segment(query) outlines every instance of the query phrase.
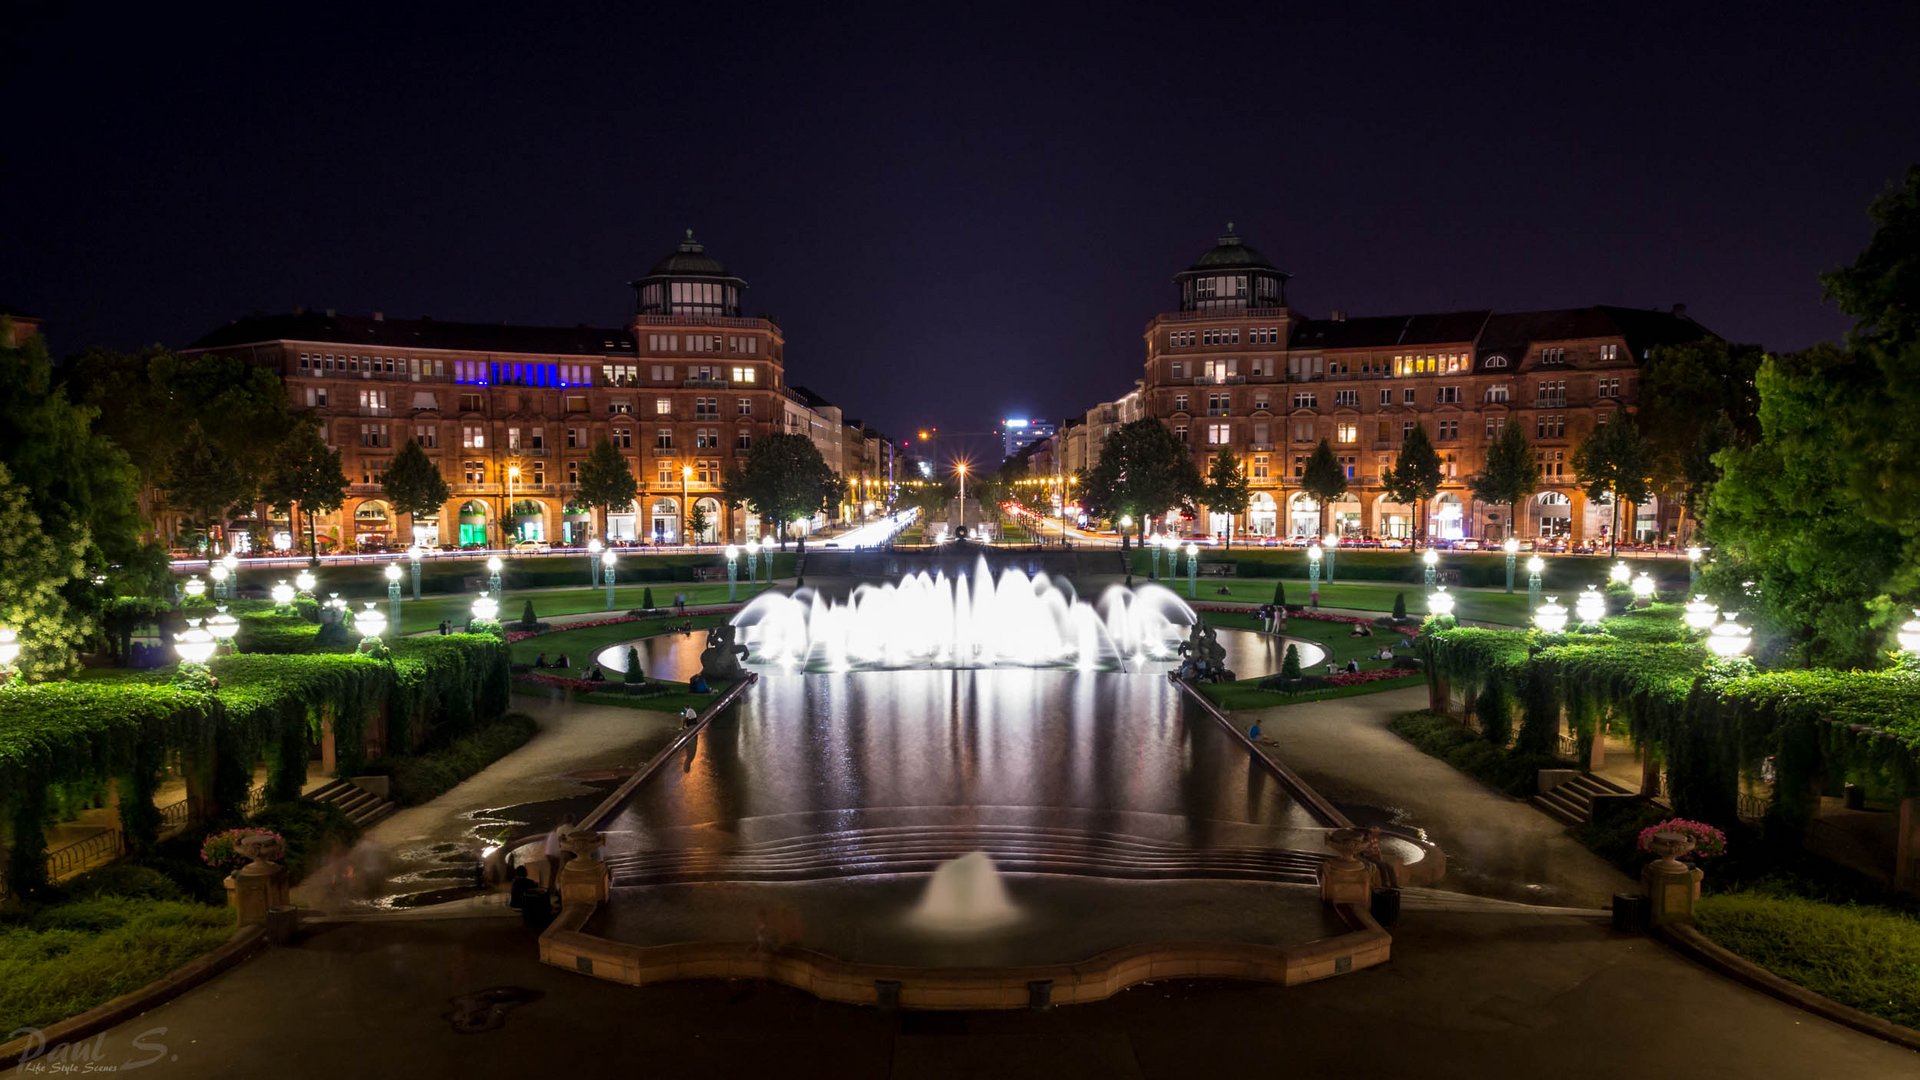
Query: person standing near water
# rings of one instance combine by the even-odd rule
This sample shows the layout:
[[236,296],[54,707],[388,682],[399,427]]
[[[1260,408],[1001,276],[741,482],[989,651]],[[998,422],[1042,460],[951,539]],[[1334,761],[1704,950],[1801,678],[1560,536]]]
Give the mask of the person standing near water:
[[560,841],[573,824],[571,814],[563,817],[545,839],[543,850],[548,869],[547,888],[558,891],[558,874],[561,867],[563,852]]

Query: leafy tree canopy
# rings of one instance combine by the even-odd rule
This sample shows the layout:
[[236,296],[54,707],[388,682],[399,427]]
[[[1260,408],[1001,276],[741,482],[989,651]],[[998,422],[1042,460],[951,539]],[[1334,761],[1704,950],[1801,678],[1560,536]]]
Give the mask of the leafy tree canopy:
[[9,468],[0,463],[0,625],[15,630],[21,650],[15,665],[22,678],[32,681],[68,674],[76,668],[75,651],[93,628],[92,621],[69,604],[64,590],[85,580],[90,539],[84,527],[60,533],[44,528],[27,487],[15,482]]
[[1705,486],[1717,476],[1710,463],[1712,453],[1735,442],[1749,443],[1758,436],[1758,395],[1755,382],[1763,351],[1756,345],[1734,345],[1714,338],[1685,344],[1657,346],[1641,369],[1635,419],[1645,447],[1648,477],[1657,494],[1675,499],[1695,512]]
[[639,492],[639,487],[630,467],[610,439],[602,438],[593,447],[580,469],[577,499],[585,505],[599,508],[603,513],[626,508],[634,502]]
[[1381,478],[1383,488],[1393,501],[1417,507],[1417,534],[1423,538],[1426,534],[1428,517],[1424,505],[1438,492],[1442,478],[1441,462],[1422,424],[1415,424],[1407,434],[1392,466],[1383,471]]
[[1211,459],[1202,494],[1203,499],[1210,511],[1227,515],[1231,518],[1245,512],[1250,503],[1251,493],[1250,481],[1237,458],[1229,448],[1221,447]]
[[757,440],[743,465],[728,472],[722,489],[730,505],[747,505],[777,537],[784,548],[789,523],[820,511],[839,490],[839,480],[813,443],[806,435],[779,433]]
[[1148,418],[1130,422],[1110,432],[1104,440],[1098,465],[1089,472],[1081,493],[1083,505],[1094,514],[1117,521],[1122,515],[1131,515],[1142,529],[1146,518],[1176,509],[1192,512],[1203,483],[1186,444],[1158,420]]
[[303,418],[295,421],[281,447],[280,454],[262,487],[262,496],[270,507],[291,517],[296,507],[307,518],[308,550],[314,554],[314,514],[334,511],[343,504],[347,485],[340,452],[327,446],[314,422]]
[[396,511],[408,514],[411,520],[437,511],[450,499],[451,491],[439,469],[414,439],[409,438],[389,464],[382,478],[383,492]]
[[1321,516],[1320,531],[1325,532],[1327,513],[1331,503],[1346,493],[1348,485],[1344,470],[1327,439],[1322,439],[1304,465],[1301,486],[1318,504]]
[[1538,487],[1539,471],[1533,446],[1519,422],[1509,418],[1487,451],[1484,471],[1471,479],[1470,486],[1476,498],[1484,502],[1508,506],[1509,534],[1517,534],[1519,523],[1518,505],[1531,496]]
[[1573,467],[1589,499],[1610,501],[1612,516],[1609,531],[1609,545],[1617,550],[1619,504],[1623,500],[1639,503],[1646,501],[1652,494],[1645,448],[1631,417],[1621,411],[1614,414],[1608,423],[1597,425],[1594,430],[1576,449],[1572,458]]

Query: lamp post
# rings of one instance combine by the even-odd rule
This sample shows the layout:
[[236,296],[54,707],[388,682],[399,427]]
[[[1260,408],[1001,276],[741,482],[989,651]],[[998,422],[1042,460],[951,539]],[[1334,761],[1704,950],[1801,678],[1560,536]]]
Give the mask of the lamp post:
[[232,645],[239,629],[239,621],[229,613],[225,604],[217,607],[216,614],[206,621],[207,630],[215,640],[216,645]]
[[1622,559],[1616,562],[1609,570],[1609,580],[1616,584],[1627,584],[1631,579],[1632,571]]
[[749,577],[748,582],[750,587],[757,583],[758,567],[759,543],[757,538],[749,538],[745,545],[747,556]]
[[1606,615],[1606,599],[1595,586],[1588,586],[1576,601],[1575,610],[1582,626],[1588,628],[1598,627]]
[[488,557],[485,565],[489,575],[489,592],[498,597],[501,593],[501,578],[503,567],[503,562],[497,554]]
[[1643,571],[1632,580],[1631,591],[1635,599],[1636,606],[1646,607],[1650,605],[1656,593],[1656,586],[1649,574]]
[[1197,597],[1197,569],[1199,550],[1197,544],[1189,543],[1185,549],[1187,560],[1187,573],[1190,599]]
[[1711,629],[1717,621],[1718,613],[1716,606],[1702,594],[1696,594],[1691,601],[1683,606],[1682,620],[1690,629],[1703,632]]
[[1510,594],[1514,592],[1514,584],[1517,556],[1519,549],[1519,540],[1515,537],[1509,536],[1502,545],[1505,553],[1506,585],[1506,592]]
[[1334,579],[1337,550],[1341,539],[1337,533],[1328,533],[1323,542],[1325,549],[1325,579],[1328,584],[1332,583]]
[[1723,660],[1733,660],[1743,655],[1751,645],[1751,630],[1736,622],[1737,612],[1722,612],[1722,621],[1713,627],[1706,641],[1708,648]]
[[1439,559],[1437,550],[1428,547],[1423,553],[1421,557],[1424,569],[1424,585],[1430,591],[1434,588],[1437,578],[1437,566]]
[[208,571],[212,581],[212,588],[213,598],[217,601],[227,599],[227,592],[230,573],[224,565],[217,563]]
[[[1914,612],[1915,618],[1907,621],[1897,629],[1896,638],[1901,648],[1909,657],[1920,656],[1920,608],[1915,608]],[[0,655],[0,669],[5,667],[5,658]],[[5,631],[0,628],[0,640],[4,640]]]
[[237,586],[237,573],[240,560],[235,552],[229,550],[220,561],[220,566],[226,571],[225,578],[227,585],[226,599],[230,600],[234,598],[234,590]]
[[1322,546],[1317,542],[1308,547],[1310,594],[1310,606],[1317,609],[1319,604],[1319,587],[1321,562],[1324,553]]
[[739,549],[736,545],[730,544],[725,549],[729,588],[729,603],[737,602],[737,578]]
[[1157,580],[1159,576],[1160,561],[1164,546],[1165,535],[1157,535],[1148,538],[1146,542],[1149,548],[1150,562],[1150,580]]
[[299,593],[312,596],[317,585],[317,579],[309,570],[303,569],[295,575],[294,584]]
[[590,587],[599,587],[599,557],[605,546],[597,537],[588,541],[587,550],[589,555]]
[[1528,559],[1526,566],[1528,573],[1529,603],[1529,609],[1534,609],[1538,607],[1542,585],[1542,576],[1544,568],[1544,562],[1540,556],[1534,555]]
[[1430,616],[1436,619],[1451,621],[1455,610],[1455,598],[1448,593],[1445,586],[1437,586],[1427,597],[1427,608]]
[[602,553],[601,558],[604,572],[603,578],[606,594],[606,610],[613,610],[614,604],[616,554],[614,550],[608,549]]
[[1557,597],[1548,597],[1545,602],[1534,609],[1534,623],[1541,631],[1548,634],[1556,634],[1564,630],[1568,620],[1568,610],[1557,602]]
[[486,592],[482,592],[472,601],[470,627],[472,622],[493,622],[497,620],[498,614],[498,602]]
[[210,659],[217,646],[214,636],[201,626],[202,619],[187,619],[188,629],[175,635],[175,649],[181,660],[186,664],[203,665]]
[[387,618],[380,613],[374,601],[366,601],[364,605],[364,610],[356,615],[354,622],[354,630],[361,635],[362,640],[356,649],[366,647],[370,641],[376,650],[381,637],[385,632],[389,624]]
[[198,575],[194,575],[183,585],[182,591],[186,598],[198,599],[203,597],[207,590],[207,585]]
[[270,589],[270,595],[277,608],[284,609],[292,604],[296,595],[296,590],[283,579]]
[[968,471],[967,462],[962,461],[956,464],[956,469],[959,479],[959,525],[955,535],[958,536],[965,528],[966,481]]
[[1703,549],[1697,545],[1692,545],[1685,550],[1688,561],[1689,575],[1689,593],[1696,587],[1700,563],[1704,554]]
[[389,564],[383,572],[388,584],[388,601],[389,611],[388,620],[397,630],[401,623],[401,588],[400,583],[401,571],[397,561]]
[[410,546],[407,552],[411,565],[412,598],[417,601],[421,598],[421,574],[422,570],[421,561],[425,550],[417,542]]

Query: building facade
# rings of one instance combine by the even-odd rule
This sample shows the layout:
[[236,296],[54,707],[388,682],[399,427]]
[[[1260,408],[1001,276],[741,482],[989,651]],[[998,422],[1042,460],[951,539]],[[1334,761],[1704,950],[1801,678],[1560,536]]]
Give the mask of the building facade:
[[[537,327],[301,312],[242,320],[208,334],[185,351],[236,354],[278,372],[297,406],[317,414],[327,443],[341,452],[349,484],[345,505],[319,528],[331,549],[404,547],[414,535],[425,545],[499,546],[522,539],[577,544],[596,532],[595,513],[574,503],[579,471],[595,443],[609,439],[632,469],[641,491],[634,505],[605,515],[606,540],[662,543],[738,541],[766,532],[747,510],[728,508],[721,497],[722,476],[769,433],[829,427],[838,442],[839,411],[820,417],[785,380],[783,332],[774,321],[745,313],[745,282],[707,254],[689,230],[684,241],[632,285],[636,311],[622,327]],[[412,438],[438,466],[453,495],[436,514],[407,523],[384,498],[381,483],[387,463]],[[706,528],[692,536],[689,523],[701,516]]]
[[[1252,506],[1235,520],[1205,510],[1183,530],[1201,534],[1314,535],[1323,527],[1354,537],[1404,537],[1414,532],[1416,510],[1386,497],[1380,480],[1415,425],[1424,427],[1442,460],[1443,486],[1430,504],[1426,533],[1434,538],[1536,536],[1599,540],[1608,528],[1611,506],[1590,506],[1572,471],[1572,451],[1598,426],[1635,407],[1640,366],[1653,346],[1712,337],[1683,313],[1602,306],[1518,313],[1483,310],[1355,318],[1337,312],[1316,320],[1287,306],[1288,276],[1229,229],[1209,251],[1176,278],[1178,309],[1155,316],[1146,326],[1142,408],[1188,444],[1203,475],[1217,450],[1231,449],[1252,481]],[[1518,420],[1535,446],[1541,487],[1509,524],[1505,507],[1479,504],[1467,484],[1507,420]],[[1350,491],[1325,511],[1298,487],[1308,458],[1324,438],[1344,467]],[[1657,505],[1620,508],[1622,536],[1658,536],[1673,526]]]

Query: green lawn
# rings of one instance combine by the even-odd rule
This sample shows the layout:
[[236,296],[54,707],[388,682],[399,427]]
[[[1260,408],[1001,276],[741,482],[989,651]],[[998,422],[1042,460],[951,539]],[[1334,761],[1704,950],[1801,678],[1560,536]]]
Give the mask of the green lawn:
[[[1393,610],[1396,596],[1404,596],[1407,611],[1416,617],[1425,613],[1425,590],[1417,585],[1323,582],[1319,588],[1322,607],[1386,613]],[[1524,587],[1512,595],[1496,590],[1448,589],[1456,598],[1456,617],[1469,622],[1485,622],[1516,626],[1526,626],[1530,617]],[[1197,595],[1190,599],[1195,603],[1235,603],[1264,604],[1273,601],[1276,579],[1200,578],[1197,582]],[[1285,579],[1285,593],[1288,603],[1307,604],[1309,596],[1307,581]],[[1185,577],[1162,582],[1183,598],[1189,598]]]
[[652,619],[572,630],[559,629],[514,643],[510,648],[510,660],[516,664],[530,664],[543,653],[552,661],[564,652],[573,664],[566,671],[546,671],[546,675],[571,676],[580,686],[575,692],[581,701],[656,711],[678,712],[689,706],[702,709],[713,701],[716,694],[726,690],[726,683],[715,683],[711,693],[701,694],[682,689],[686,684],[664,680],[648,680],[675,688],[659,694],[632,696],[617,691],[595,692],[596,684],[585,682],[583,677],[599,651],[621,642],[675,631],[690,622],[696,632],[728,621],[725,615],[708,615],[674,619]]
[[[500,600],[500,620],[509,625],[519,620],[525,602],[532,599],[538,618],[607,610],[605,589],[580,588],[517,592],[508,588]],[[686,593],[690,606],[727,603],[728,587],[726,583],[667,582],[650,584],[616,585],[613,613],[620,614],[639,606],[649,588],[656,606],[670,606],[676,593]],[[418,601],[402,600],[402,633],[413,633],[432,629],[445,619],[462,626],[469,618],[473,596],[427,596]],[[737,596],[743,602],[769,587],[763,583],[751,586],[740,583]]]
[[234,915],[225,908],[185,902],[145,900],[106,896],[53,906],[0,922],[0,1030],[47,1026],[141,987],[226,941],[234,929]]
[[[1420,684],[1424,678],[1419,672],[1410,672],[1406,677],[1303,694],[1288,694],[1260,689],[1257,684],[1267,675],[1255,676],[1224,684],[1202,683],[1199,689],[1218,705],[1229,710],[1261,708],[1370,693]],[[1385,662],[1367,659],[1384,644],[1391,645],[1401,639],[1400,634],[1379,627],[1371,637],[1352,637],[1350,624],[1296,618],[1289,620],[1286,635],[1316,642],[1329,650],[1331,662],[1342,668],[1349,659],[1359,660],[1362,670],[1374,670],[1385,666]],[[1219,627],[1245,629],[1260,629],[1259,622],[1250,614],[1206,612],[1202,615],[1209,624]],[[1411,655],[1410,650],[1395,648],[1397,655]]]
[[1838,904],[1779,895],[1740,892],[1703,897],[1696,908],[1697,927],[1715,942],[1787,979],[1830,999],[1908,1027],[1920,1027],[1920,919],[1886,909]]

